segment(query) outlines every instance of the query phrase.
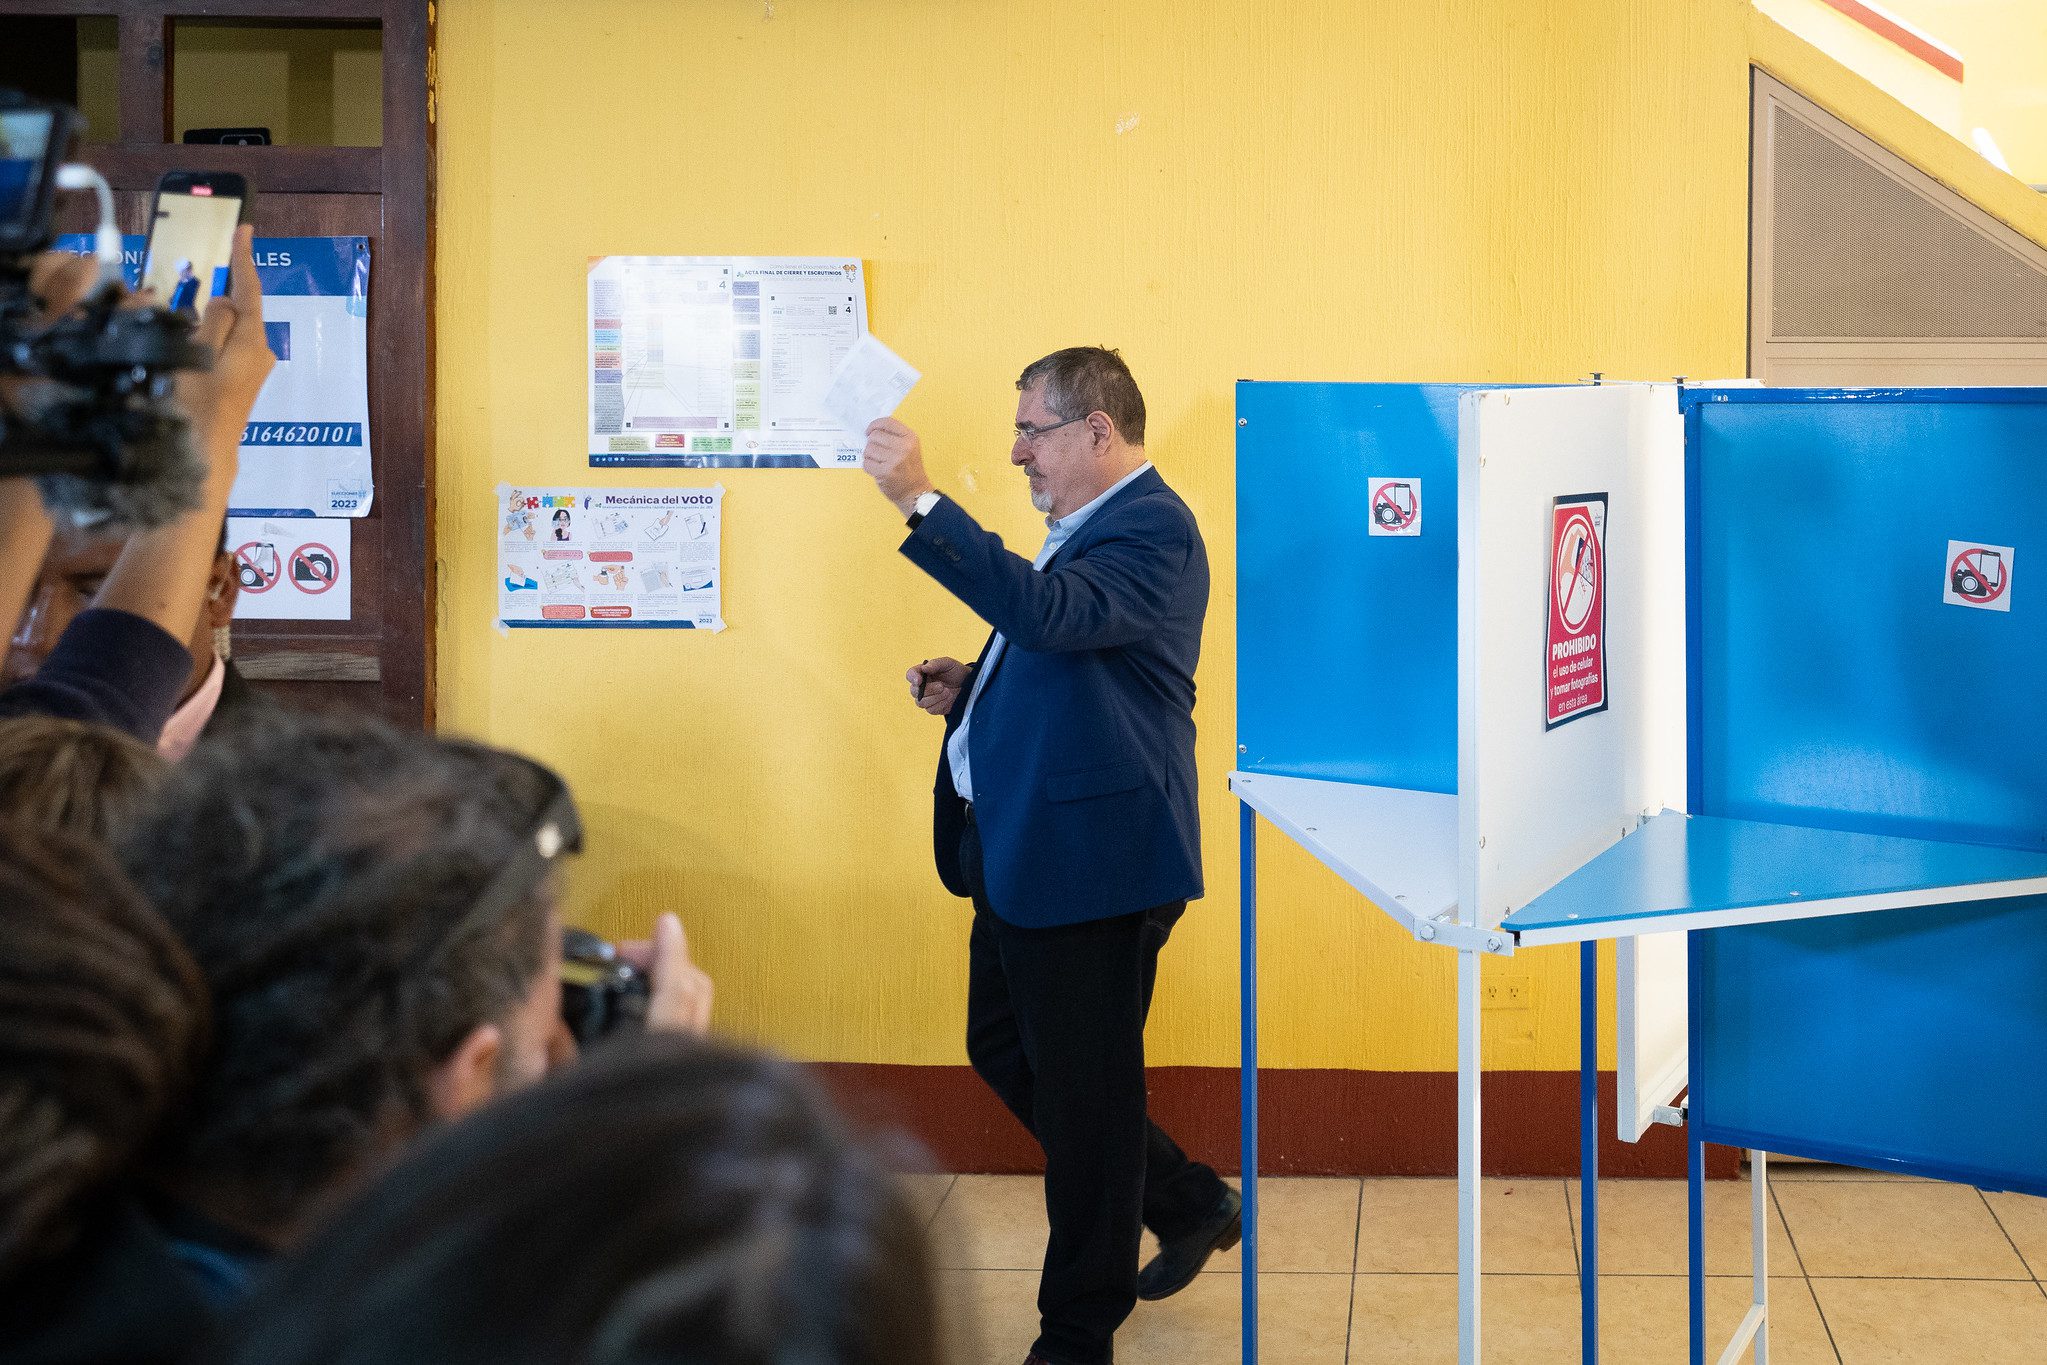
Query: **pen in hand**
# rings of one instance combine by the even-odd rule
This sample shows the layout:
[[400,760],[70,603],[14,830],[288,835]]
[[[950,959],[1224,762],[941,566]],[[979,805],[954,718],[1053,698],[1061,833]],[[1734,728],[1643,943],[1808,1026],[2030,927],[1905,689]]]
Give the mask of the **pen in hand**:
[[[915,702],[921,703],[923,696],[925,681],[925,675],[920,672],[913,690],[913,698]],[[920,663],[920,668],[930,663],[928,658]]]

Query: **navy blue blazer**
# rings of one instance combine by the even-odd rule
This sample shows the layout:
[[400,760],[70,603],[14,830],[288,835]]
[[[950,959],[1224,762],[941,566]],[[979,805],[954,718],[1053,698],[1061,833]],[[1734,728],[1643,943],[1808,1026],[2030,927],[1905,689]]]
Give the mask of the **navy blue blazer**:
[[[993,913],[1018,926],[1048,927],[1102,919],[1197,897],[1203,893],[1195,765],[1194,678],[1210,587],[1205,547],[1192,512],[1154,470],[1147,470],[1101,505],[1040,572],[944,497],[911,533],[900,550],[1005,637],[1008,643],[975,704],[968,742],[987,893]],[[957,854],[965,814],[941,743],[935,791],[934,840],[939,877],[955,895],[969,895]],[[967,710],[965,690],[946,721],[948,741]]]

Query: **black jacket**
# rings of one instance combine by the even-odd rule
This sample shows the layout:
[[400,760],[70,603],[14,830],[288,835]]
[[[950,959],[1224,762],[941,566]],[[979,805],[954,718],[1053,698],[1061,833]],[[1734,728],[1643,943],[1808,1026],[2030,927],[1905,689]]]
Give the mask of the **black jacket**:
[[89,608],[70,623],[36,674],[0,691],[0,717],[47,715],[111,726],[153,746],[178,704],[194,664],[189,649],[155,624],[125,611]]
[[213,1329],[216,1318],[199,1277],[174,1253],[170,1239],[133,1199],[116,1199],[90,1219],[78,1246],[58,1259],[36,1267],[14,1281],[0,1285],[0,1365],[162,1365],[187,1359]]

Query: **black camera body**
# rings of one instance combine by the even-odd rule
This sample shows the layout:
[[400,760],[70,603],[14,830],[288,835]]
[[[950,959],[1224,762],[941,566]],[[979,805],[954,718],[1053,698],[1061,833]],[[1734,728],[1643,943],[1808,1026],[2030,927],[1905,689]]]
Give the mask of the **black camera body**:
[[561,970],[563,1019],[580,1047],[587,1047],[614,1033],[641,1031],[645,1025],[652,988],[646,974],[620,957],[614,945],[582,929],[565,928]]
[[0,376],[19,380],[0,416],[0,476],[38,476],[46,502],[83,523],[101,519],[158,525],[190,509],[203,469],[189,448],[186,424],[168,397],[175,372],[209,368],[211,353],[194,339],[192,320],[161,308],[124,307],[118,289],[101,288],[80,308],[43,326],[40,305],[28,288],[35,256],[54,245],[54,204],[61,169],[82,124],[77,112],[0,89]]

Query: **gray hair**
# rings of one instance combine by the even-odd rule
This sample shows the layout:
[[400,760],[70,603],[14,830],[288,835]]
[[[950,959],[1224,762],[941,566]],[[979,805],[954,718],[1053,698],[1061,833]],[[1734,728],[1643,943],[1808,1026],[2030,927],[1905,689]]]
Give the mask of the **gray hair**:
[[1045,403],[1064,420],[1079,419],[1097,411],[1104,413],[1127,442],[1141,446],[1144,442],[1145,404],[1134,378],[1116,350],[1098,347],[1073,347],[1054,352],[1028,365],[1015,383],[1020,392],[1043,382]]

